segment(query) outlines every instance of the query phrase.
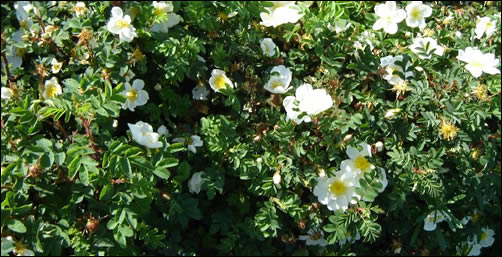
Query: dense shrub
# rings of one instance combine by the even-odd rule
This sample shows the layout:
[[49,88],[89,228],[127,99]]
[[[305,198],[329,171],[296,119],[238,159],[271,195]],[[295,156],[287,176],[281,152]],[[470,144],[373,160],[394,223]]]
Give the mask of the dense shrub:
[[501,153],[500,2],[297,2],[84,2],[18,2],[2,2],[1,202],[2,255],[183,255],[206,254],[231,255],[298,255],[397,254],[420,255],[437,254],[464,255],[495,254],[500,252],[501,184]]

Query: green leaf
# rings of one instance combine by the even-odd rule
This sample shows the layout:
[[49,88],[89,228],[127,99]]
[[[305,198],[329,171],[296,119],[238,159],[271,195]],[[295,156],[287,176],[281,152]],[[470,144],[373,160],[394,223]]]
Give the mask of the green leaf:
[[7,227],[13,231],[19,233],[26,233],[27,230],[24,224],[20,221],[16,219],[11,219],[7,220]]
[[179,161],[177,159],[173,158],[167,158],[158,162],[156,166],[159,167],[168,169],[167,168],[173,167],[178,165]]
[[89,184],[89,176],[87,168],[85,166],[81,166],[80,170],[79,171],[79,177],[81,182],[86,186],[90,185]]
[[155,169],[154,168],[153,172],[155,175],[163,179],[167,179],[166,180],[170,177],[170,173],[167,169],[159,167]]
[[102,189],[100,193],[99,200],[106,200],[110,199],[113,194],[113,186],[110,184],[106,184]]
[[133,177],[132,176],[132,172],[130,163],[128,158],[121,158],[120,161],[120,166],[123,173],[129,178]]
[[81,165],[81,156],[76,156],[70,163],[68,167],[69,172],[68,177],[69,175],[70,179],[74,179],[75,176]]
[[170,145],[166,147],[166,151],[170,152],[168,153],[173,153],[184,150],[185,148],[184,143],[180,142],[179,143],[175,143],[171,144]]

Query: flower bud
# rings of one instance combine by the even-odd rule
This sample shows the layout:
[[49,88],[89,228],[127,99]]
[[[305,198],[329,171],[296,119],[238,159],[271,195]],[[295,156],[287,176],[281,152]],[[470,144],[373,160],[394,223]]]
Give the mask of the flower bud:
[[387,110],[387,112],[385,114],[385,118],[387,119],[391,119],[395,117],[401,110],[400,108],[394,108],[396,109],[391,109]]
[[376,148],[378,152],[381,152],[383,150],[384,146],[384,144],[380,141],[378,141],[375,145]]
[[278,185],[279,184],[281,183],[281,175],[279,169],[278,172],[277,170],[273,176],[273,180],[274,184]]

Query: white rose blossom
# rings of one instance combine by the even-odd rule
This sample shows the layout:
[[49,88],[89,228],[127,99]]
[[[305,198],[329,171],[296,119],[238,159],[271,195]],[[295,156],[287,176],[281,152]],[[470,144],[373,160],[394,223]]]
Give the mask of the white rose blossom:
[[163,2],[162,0],[161,2],[153,1],[154,11],[154,15],[157,16],[163,14],[167,14],[168,18],[167,21],[160,22],[156,23],[153,24],[150,30],[152,32],[156,32],[167,33],[169,28],[173,27],[179,23],[181,21],[183,21],[182,17],[172,12],[174,7],[171,1]]
[[322,247],[326,246],[327,245],[327,241],[323,238],[324,236],[324,234],[322,230],[320,229],[312,229],[311,227],[307,233],[309,234],[307,235],[301,235],[299,236],[299,240],[304,240],[307,246],[308,245],[318,245]]
[[447,219],[449,219],[449,216],[445,213],[442,211],[437,211],[437,210],[432,212],[424,218],[424,230],[429,231],[433,231],[436,229],[437,223],[439,223]]
[[58,82],[56,77],[53,77],[49,80],[45,81],[44,88],[43,96],[46,100],[58,95],[62,94],[62,89],[59,83]]
[[468,47],[464,50],[460,49],[458,54],[457,59],[467,63],[465,67],[476,79],[481,76],[483,72],[493,75],[496,74],[500,74],[500,70],[495,67],[499,64],[499,59],[495,58],[495,55],[491,53],[487,53],[483,54],[478,48]]
[[292,120],[296,122],[294,123],[300,124],[303,122],[311,122],[311,117],[320,113],[332,107],[333,103],[331,96],[323,89],[313,89],[311,85],[306,83],[301,86],[297,88],[295,96],[290,96],[286,97],[283,101],[283,106],[285,107],[287,114],[287,120]]
[[260,46],[262,50],[264,55],[271,57],[275,55],[276,53],[275,49],[276,45],[271,38],[265,38],[260,42]]
[[203,172],[197,172],[195,173],[194,173],[188,183],[189,192],[198,194],[200,192],[202,184],[204,183],[204,179],[203,181],[202,176],[205,173]]
[[74,11],[76,16],[79,17],[85,15],[85,14],[88,10],[84,2],[77,2],[73,8],[73,12]]
[[406,12],[402,9],[396,9],[396,1],[386,1],[385,4],[380,4],[375,6],[375,14],[379,17],[373,26],[373,30],[379,30],[383,28],[385,32],[391,34],[395,34],[398,28],[397,24],[406,18]]
[[[415,38],[412,45],[409,46],[409,49],[416,54],[417,54],[420,59],[430,59],[432,54],[433,53],[439,56],[442,56],[444,52],[444,48],[442,46],[438,45],[436,40],[432,38],[428,37],[424,38]],[[418,50],[418,48],[420,48],[424,49],[424,51]],[[425,47],[428,46],[427,48]]]
[[[273,75],[271,75],[269,80],[264,87],[266,90],[272,93],[277,94],[281,94],[285,93],[289,90],[291,89],[290,84],[290,83],[292,79],[292,74],[291,70],[287,68],[283,65],[279,65],[272,68],[271,73]],[[279,74],[274,74],[274,73],[278,73]]]
[[9,246],[15,247],[13,251],[16,256],[35,256],[35,253],[31,250],[26,248],[24,244],[21,242],[20,241],[16,242],[11,236],[6,236],[8,237],[2,237],[1,241],[2,247],[2,248],[7,247],[5,248],[10,248]]
[[7,87],[1,87],[1,99],[5,99],[7,100],[11,98],[13,93],[11,89]]
[[481,39],[486,32],[486,37],[488,38],[494,33],[496,29],[497,21],[496,19],[493,20],[488,17],[482,17],[481,19],[480,17],[476,25],[475,31],[476,37],[477,39]]
[[336,173],[335,177],[330,177],[326,176],[320,177],[319,176],[317,185],[314,187],[313,194],[317,197],[319,202],[324,205],[327,205],[327,208],[331,211],[341,210],[345,211],[348,207],[349,204],[356,204],[358,196],[354,189],[359,186],[359,182],[356,178],[356,174],[351,170],[346,168],[341,170]]
[[122,109],[124,109],[128,108],[129,110],[134,112],[136,106],[141,106],[145,104],[149,100],[149,96],[147,92],[143,89],[144,85],[144,81],[140,79],[134,79],[132,87],[127,81],[125,84],[125,90],[120,93],[126,97],[126,102],[123,104]]
[[419,27],[420,30],[424,29],[426,26],[425,18],[431,16],[432,12],[432,8],[428,5],[422,4],[422,1],[414,1],[407,5],[405,9],[407,13],[406,24],[410,27]]
[[64,62],[60,62],[55,58],[53,58],[51,62],[51,64],[52,68],[51,66],[52,73],[56,74],[57,73],[61,70],[63,63]]
[[196,85],[198,86],[194,87],[192,91],[193,99],[198,100],[207,100],[207,96],[208,96],[210,92],[205,86],[201,85]]
[[200,147],[203,146],[203,142],[199,136],[195,135],[192,136],[188,138],[176,138],[171,142],[181,142],[187,145],[188,149],[195,154],[196,152],[196,147]]
[[479,245],[481,245],[481,247],[488,247],[492,246],[495,240],[494,236],[495,234],[494,230],[487,228],[481,228],[482,232],[480,236]]
[[128,126],[131,132],[133,139],[139,144],[147,147],[148,148],[159,148],[163,146],[162,142],[159,141],[160,134],[153,132],[153,129],[151,125],[142,121],[140,121],[135,124],[132,124],[128,123]]
[[119,39],[122,43],[122,41],[130,42],[137,36],[135,27],[131,23],[131,19],[129,15],[123,15],[123,10],[119,7],[113,7],[111,11],[112,15],[110,19],[107,24],[107,28],[111,33],[119,35]]
[[275,5],[272,7],[267,7],[265,12],[259,13],[262,20],[261,24],[267,27],[273,26],[274,27],[287,23],[296,23],[299,19],[303,17],[303,14],[300,14],[300,8],[295,3],[295,1],[270,1]]
[[371,150],[371,146],[364,142],[359,144],[362,148],[362,152],[355,148],[348,146],[346,152],[349,158],[341,162],[341,169],[344,170],[347,166],[349,170],[353,171],[358,178],[364,174],[364,173],[374,169],[376,167],[369,162],[367,157],[372,157]]
[[211,71],[211,76],[209,80],[209,83],[211,87],[214,91],[219,92],[224,89],[229,88],[235,88],[231,80],[226,76],[224,71],[222,70],[217,69],[213,69],[212,73]]

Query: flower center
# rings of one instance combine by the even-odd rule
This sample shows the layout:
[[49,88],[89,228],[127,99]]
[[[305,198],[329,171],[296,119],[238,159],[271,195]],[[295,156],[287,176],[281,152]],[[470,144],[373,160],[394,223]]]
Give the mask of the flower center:
[[127,28],[131,27],[130,26],[130,24],[126,21],[122,19],[121,18],[118,22],[118,25],[120,29]]
[[323,236],[319,233],[312,233],[314,234],[310,235],[310,239],[313,240],[318,240]]
[[335,196],[339,196],[344,194],[347,190],[347,187],[344,182],[343,182],[339,180],[335,180],[330,186],[329,188],[330,192],[334,194]]
[[24,254],[24,249],[25,251],[24,245],[20,242],[16,242],[16,244],[14,252],[19,256],[23,256]]
[[50,98],[54,97],[56,95],[57,91],[57,90],[56,86],[51,85],[51,87],[50,85],[47,89],[47,96]]
[[420,10],[418,8],[414,8],[411,12],[410,16],[414,19],[420,19],[421,17]]
[[127,92],[127,98],[130,102],[134,102],[137,98],[138,97],[138,93],[136,89],[132,89]]
[[226,87],[226,83],[225,78],[221,75],[219,75],[215,80],[215,85],[217,89],[222,89]]
[[473,60],[475,61],[472,61],[471,65],[474,67],[481,69],[484,67],[484,64],[481,62],[477,60]]
[[487,28],[489,28],[493,26],[492,22],[487,22],[486,27]]
[[157,7],[157,8],[154,9],[154,15],[157,16],[163,14],[164,12],[162,8]]
[[284,86],[283,85],[281,81],[276,81],[272,82],[271,88],[272,87],[274,89],[280,86]]
[[354,162],[355,167],[359,169],[363,172],[367,171],[370,167],[370,164],[367,159],[361,155],[357,157]]
[[392,16],[386,16],[385,20],[386,20],[387,23],[391,23],[392,21]]
[[447,123],[443,123],[441,126],[440,130],[440,134],[442,134],[444,138],[450,140],[454,138],[456,136],[457,132],[457,128],[452,124]]
[[487,233],[483,232],[482,233],[480,237],[480,241],[482,241],[486,240],[487,236],[488,237]]

